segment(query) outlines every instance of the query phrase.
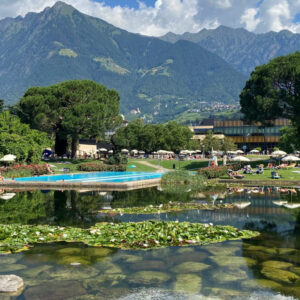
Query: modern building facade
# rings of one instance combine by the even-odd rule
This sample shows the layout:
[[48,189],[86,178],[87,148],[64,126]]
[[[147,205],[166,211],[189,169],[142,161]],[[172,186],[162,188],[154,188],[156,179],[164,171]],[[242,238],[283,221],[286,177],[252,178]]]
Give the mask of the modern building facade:
[[283,127],[290,126],[290,121],[286,119],[278,119],[273,121],[273,126],[269,127],[262,127],[262,125],[258,123],[249,125],[244,123],[242,120],[205,120],[200,126],[196,126],[190,127],[195,134],[194,139],[204,140],[203,139],[208,131],[212,131],[217,136],[223,135],[230,138],[237,144],[238,148],[245,150],[251,150],[257,147],[260,147],[264,150],[271,150],[278,145],[281,134],[280,131]]

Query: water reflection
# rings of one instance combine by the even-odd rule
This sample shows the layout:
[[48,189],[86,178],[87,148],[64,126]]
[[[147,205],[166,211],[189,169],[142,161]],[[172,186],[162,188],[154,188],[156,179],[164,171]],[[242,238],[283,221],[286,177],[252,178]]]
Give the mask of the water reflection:
[[[176,247],[145,251],[127,251],[116,249],[86,247],[81,244],[58,243],[47,245],[38,245],[24,253],[4,256],[0,256],[0,274],[16,274],[24,278],[26,287],[22,294],[13,296],[9,299],[128,299],[206,299],[210,297],[214,299],[300,299],[300,208],[291,209],[282,204],[300,204],[300,193],[284,189],[264,188],[232,189],[218,192],[188,193],[177,195],[166,193],[153,188],[129,192],[63,191],[30,191],[17,193],[9,200],[0,199],[0,222],[6,224],[16,222],[24,224],[54,224],[63,226],[68,225],[84,227],[105,220],[120,222],[135,221],[149,219],[173,220],[232,225],[241,229],[252,229],[261,231],[262,235],[253,240],[233,241],[208,246]],[[222,203],[235,203],[236,207],[231,209],[209,210],[194,210],[185,212],[150,215],[118,215],[106,217],[97,213],[100,208],[132,207],[150,205],[158,205],[170,201],[190,201]]]

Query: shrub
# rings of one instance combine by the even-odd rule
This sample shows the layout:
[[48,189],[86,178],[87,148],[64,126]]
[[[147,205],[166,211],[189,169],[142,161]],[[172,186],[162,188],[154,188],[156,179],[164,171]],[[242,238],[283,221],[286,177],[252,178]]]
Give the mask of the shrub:
[[219,167],[211,167],[203,168],[198,171],[198,174],[203,176],[208,179],[212,179],[219,178],[226,175],[228,170],[231,167],[227,166],[221,166]]
[[16,165],[5,167],[0,168],[1,173],[3,177],[10,178],[33,176],[43,175],[48,173],[46,166],[46,164],[40,164],[24,165],[20,165],[16,164]]
[[127,157],[126,156],[121,154],[122,153],[118,153],[109,157],[108,158],[105,162],[106,164],[111,165],[127,165],[128,161]]
[[89,172],[96,171],[102,172],[103,171],[126,171],[126,165],[110,165],[104,164],[100,162],[89,162],[85,163],[82,163],[78,165],[78,170],[81,171]]

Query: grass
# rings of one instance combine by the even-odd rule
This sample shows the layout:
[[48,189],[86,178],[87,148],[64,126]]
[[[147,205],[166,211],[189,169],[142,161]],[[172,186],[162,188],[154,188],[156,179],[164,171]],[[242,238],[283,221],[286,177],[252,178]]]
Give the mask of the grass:
[[[192,160],[188,161],[168,160],[161,160],[163,161],[157,160],[146,160],[150,163],[154,165],[162,166],[164,168],[169,169],[173,169],[173,164],[175,164],[176,168],[176,169],[187,170],[195,170],[201,168],[208,167],[208,161],[206,160]],[[219,165],[222,165],[222,161],[218,161]]]
[[[279,179],[272,179],[271,176],[271,172],[274,170],[264,170],[264,174],[243,174],[245,175],[244,180],[258,180],[256,181],[269,180],[279,181],[282,180],[300,180],[300,173],[295,173],[292,171],[300,171],[300,168],[295,168],[291,169],[284,169],[278,170],[278,174],[282,177]],[[229,177],[230,176],[226,176],[221,179],[228,179]]]
[[[157,169],[146,165],[141,164],[138,160],[134,159],[129,159],[128,162],[126,171],[133,172],[153,172],[157,171]],[[130,165],[133,165],[137,167],[135,168],[129,168]]]

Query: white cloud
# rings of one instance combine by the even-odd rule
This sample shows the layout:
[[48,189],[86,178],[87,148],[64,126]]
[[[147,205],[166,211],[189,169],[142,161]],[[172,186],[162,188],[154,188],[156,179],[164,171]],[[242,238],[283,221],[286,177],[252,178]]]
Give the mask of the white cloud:
[[[220,25],[232,27],[243,27],[248,30],[257,32],[278,31],[286,29],[296,32],[300,32],[300,24],[295,24],[293,21],[297,13],[300,13],[300,0],[264,0],[258,7],[258,0],[156,0],[155,5],[147,7],[147,0],[140,0],[140,4],[138,9],[117,6],[113,8],[101,3],[90,0],[64,0],[86,14],[92,15],[101,18],[114,25],[132,32],[157,36],[162,35],[170,31],[177,33],[192,32],[196,32],[204,28],[214,28]],[[18,15],[24,15],[30,11],[38,12],[48,6],[52,6],[56,0],[0,0],[0,18],[8,17],[15,17]]]

